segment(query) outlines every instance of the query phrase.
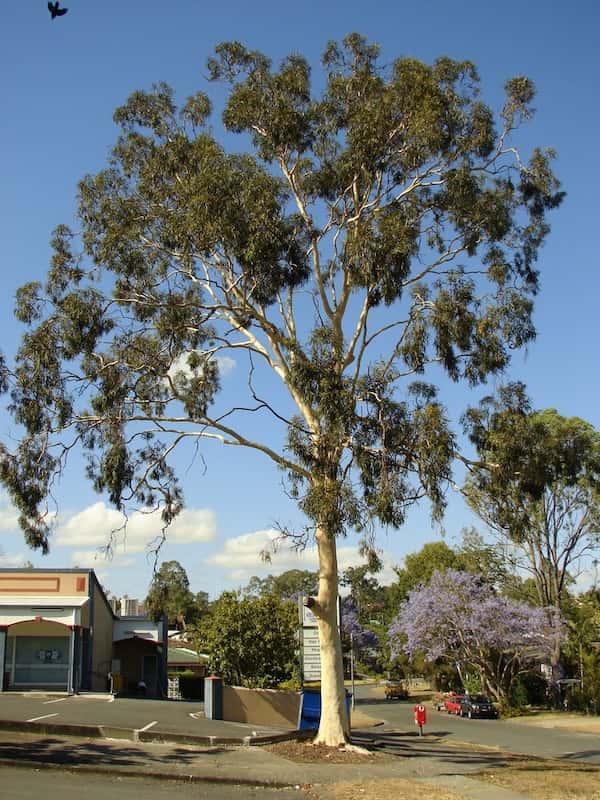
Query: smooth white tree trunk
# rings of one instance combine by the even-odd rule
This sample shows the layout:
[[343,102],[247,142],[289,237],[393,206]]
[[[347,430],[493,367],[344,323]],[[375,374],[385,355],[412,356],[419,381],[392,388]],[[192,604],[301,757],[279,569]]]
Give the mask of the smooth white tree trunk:
[[319,557],[319,591],[312,609],[318,621],[320,641],[321,661],[321,716],[319,729],[315,741],[330,746],[339,746],[347,741],[349,734],[349,724],[346,708],[341,641],[337,623],[338,578],[336,540],[319,527],[316,534]]

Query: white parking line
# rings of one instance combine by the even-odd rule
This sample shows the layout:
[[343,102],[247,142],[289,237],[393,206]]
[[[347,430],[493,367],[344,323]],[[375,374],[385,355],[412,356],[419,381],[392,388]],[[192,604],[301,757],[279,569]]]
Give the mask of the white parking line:
[[144,727],[136,730],[137,733],[146,731],[150,729],[152,727],[157,724],[158,721],[153,721]]
[[68,697],[65,697],[61,698],[48,701],[46,701],[42,704],[51,704],[65,701],[66,700],[71,699]]
[[49,714],[26,720],[28,722],[33,722],[52,717],[58,716],[58,713],[52,713],[54,714]]

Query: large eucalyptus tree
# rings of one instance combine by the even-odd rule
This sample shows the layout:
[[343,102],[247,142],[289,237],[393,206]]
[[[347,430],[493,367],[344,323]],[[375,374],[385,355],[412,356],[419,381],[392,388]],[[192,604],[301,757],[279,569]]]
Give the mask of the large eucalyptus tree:
[[[180,511],[184,498],[170,457],[183,442],[212,439],[262,452],[285,472],[319,550],[319,591],[311,601],[321,631],[323,708],[318,740],[335,746],[347,737],[341,652],[335,617],[338,582],[336,538],[352,528],[371,534],[373,522],[400,527],[408,506],[426,495],[436,516],[441,515],[456,444],[434,382],[443,374],[472,386],[506,367],[512,351],[533,338],[532,303],[538,288],[537,254],[548,231],[545,213],[562,199],[549,164],[552,153],[536,150],[522,160],[511,135],[531,114],[534,87],[524,76],[507,81],[505,103],[497,115],[479,99],[479,79],[473,63],[441,58],[430,66],[408,57],[381,66],[377,47],[355,34],[325,48],[320,92],[313,92],[309,65],[301,55],[291,55],[275,70],[266,56],[235,43],[220,44],[209,64],[211,78],[230,85],[222,120],[227,131],[242,134],[242,154],[229,153],[208,126],[211,108],[207,95],[196,93],[177,110],[171,89],[163,84],[133,94],[113,115],[121,130],[107,168],[80,183],[77,228],[57,227],[53,241],[54,253],[46,284],[30,283],[19,291],[17,317],[28,325],[12,375],[11,408],[24,433],[16,449],[2,451],[1,476],[21,514],[21,524],[31,546],[48,549],[46,501],[74,446],[84,449],[93,486],[120,509],[136,504],[159,509],[166,524]],[[248,366],[248,398],[220,407],[219,358],[225,354]],[[257,436],[257,415],[273,420],[268,441]],[[276,380],[288,401],[273,389]]]
[[[539,604],[563,610],[568,597],[569,582],[575,578],[581,568],[600,553],[600,433],[589,423],[577,417],[563,417],[555,409],[532,410],[522,384],[511,384],[500,389],[496,397],[485,397],[477,407],[470,408],[464,416],[465,427],[478,453],[481,462],[472,466],[463,491],[472,510],[484,521],[512,559],[514,564],[533,578]],[[560,663],[560,644],[558,640],[552,656],[554,666]]]

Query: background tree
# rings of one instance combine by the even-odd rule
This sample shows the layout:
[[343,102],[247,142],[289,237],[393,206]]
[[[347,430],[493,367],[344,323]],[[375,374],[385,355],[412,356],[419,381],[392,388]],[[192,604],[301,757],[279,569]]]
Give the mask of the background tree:
[[[495,398],[485,398],[478,408],[469,410],[465,417],[465,425],[484,465],[472,469],[464,490],[469,505],[501,540],[508,555],[513,556],[515,564],[533,577],[539,604],[563,609],[568,584],[582,557],[596,553],[600,544],[600,434],[588,423],[578,418],[565,418],[554,410],[532,411],[522,384],[510,384]],[[561,656],[559,650],[553,654],[553,664],[558,665]]]
[[302,596],[315,594],[318,586],[318,575],[315,571],[293,569],[284,572],[279,575],[269,575],[263,578],[253,575],[241,593],[252,596],[264,596],[273,595],[282,599],[295,600]]
[[372,648],[378,646],[378,637],[372,630],[362,625],[359,620],[358,610],[352,598],[348,596],[342,600],[341,619],[341,629],[346,645],[349,645],[351,637],[354,643],[355,647],[358,651],[364,648]]
[[409,593],[421,585],[427,584],[435,571],[443,573],[452,568],[457,568],[457,556],[453,549],[444,541],[426,543],[419,551],[407,554],[404,559],[404,566],[394,568],[398,579],[389,587],[390,601],[395,617],[398,613],[402,602],[408,597]]
[[379,583],[375,575],[369,575],[373,570],[370,564],[364,564],[359,566],[346,568],[340,576],[340,587],[348,587],[350,596],[358,620],[362,625],[375,624],[382,624],[386,615],[386,590]]
[[597,714],[600,709],[600,663],[598,656],[600,649],[600,591],[595,587],[577,596],[569,596],[564,604],[564,611],[568,628],[568,637],[563,648],[564,658],[571,676],[579,678],[579,685],[570,689],[569,696],[569,706]]
[[507,704],[515,678],[551,653],[555,646],[555,639],[565,635],[555,609],[534,608],[497,595],[491,586],[477,576],[449,569],[446,573],[434,572],[428,584],[410,593],[389,631],[393,652],[402,649],[411,656],[421,654],[431,663],[442,657],[458,664],[463,674],[470,668],[479,673],[483,690],[497,700]]
[[[244,134],[245,154],[228,154],[212,135],[208,97],[199,92],[177,109],[169,86],[135,92],[113,116],[121,131],[106,169],[80,182],[76,234],[63,224],[54,232],[52,265],[45,286],[30,282],[18,291],[17,317],[28,326],[11,377],[11,410],[25,434],[13,450],[1,448],[0,475],[20,513],[20,522],[30,545],[48,550],[46,502],[72,448],[82,446],[93,486],[121,510],[133,505],[160,509],[165,527],[184,503],[171,457],[179,446],[209,438],[258,451],[282,468],[308,525],[296,544],[314,535],[319,555],[319,587],[310,604],[320,626],[322,714],[317,741],[338,746],[348,735],[340,639],[336,623],[338,580],[336,538],[353,528],[363,532],[370,548],[375,524],[401,527],[408,507],[427,496],[435,519],[441,516],[456,443],[436,386],[424,379],[425,372],[473,385],[506,368],[512,352],[533,338],[532,306],[538,287],[537,254],[548,231],[547,212],[562,200],[547,151],[520,157],[512,134],[531,116],[534,87],[526,77],[508,80],[504,105],[497,115],[481,100],[476,66],[441,56],[432,66],[408,57],[380,64],[378,47],[356,34],[325,47],[320,95],[312,94],[309,63],[294,53],[275,70],[267,57],[235,43],[220,44],[208,65],[210,77],[231,87],[222,118],[227,131]],[[221,399],[218,360],[225,353],[248,365],[248,399]],[[266,440],[256,440],[257,416],[273,425]]]
[[189,588],[189,581],[186,571],[178,561],[168,561],[163,563],[154,575],[146,598],[144,602],[148,614],[155,620],[160,619],[164,614],[167,618],[169,627],[185,629],[186,625],[197,622],[202,612],[206,610],[206,604],[200,604],[195,596]]
[[389,605],[393,612],[393,616],[397,615],[401,603],[405,600],[409,593],[421,585],[427,585],[435,571],[443,573],[451,569],[480,575],[486,582],[499,587],[506,583],[508,576],[502,553],[485,542],[475,529],[464,529],[461,540],[454,548],[444,541],[428,542],[419,551],[405,555],[404,566],[394,568],[398,579],[388,587]]
[[455,548],[457,559],[454,568],[480,576],[488,583],[504,591],[507,585],[511,583],[513,578],[510,565],[506,563],[504,550],[496,543],[489,543],[473,526],[462,530],[460,540]]
[[209,668],[224,678],[225,682],[232,685],[267,688],[276,688],[281,682],[290,680],[298,669],[296,654],[297,646],[298,612],[295,603],[280,600],[273,595],[255,598],[242,598],[232,592],[226,592],[211,605],[209,614],[203,619],[198,630],[198,647],[210,657]]

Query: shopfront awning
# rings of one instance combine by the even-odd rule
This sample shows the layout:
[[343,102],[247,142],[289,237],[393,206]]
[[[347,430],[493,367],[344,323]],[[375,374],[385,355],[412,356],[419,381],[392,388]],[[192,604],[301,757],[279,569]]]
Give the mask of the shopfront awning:
[[22,622],[40,619],[62,623],[69,626],[80,623],[80,609],[87,604],[89,600],[87,596],[34,596],[5,595],[0,597],[0,625],[7,626]]

